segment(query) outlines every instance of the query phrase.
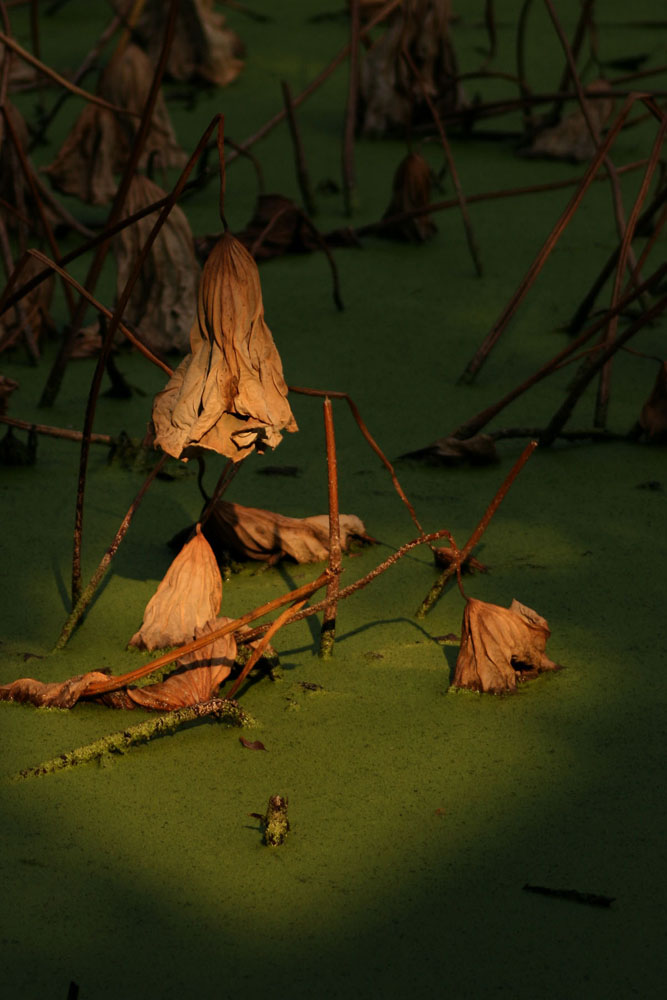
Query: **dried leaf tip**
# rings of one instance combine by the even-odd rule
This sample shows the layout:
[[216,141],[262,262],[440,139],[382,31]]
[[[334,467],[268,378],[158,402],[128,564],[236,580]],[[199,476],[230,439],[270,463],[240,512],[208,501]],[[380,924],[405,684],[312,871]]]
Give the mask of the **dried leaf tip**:
[[[420,153],[412,152],[402,159],[394,174],[391,200],[382,218],[390,220],[394,216],[425,208],[429,204],[431,195],[432,172],[428,163]],[[392,237],[410,242],[424,242],[437,232],[437,226],[428,214],[423,214],[395,223],[380,230],[380,235]]]
[[182,362],[163,391],[156,396],[153,411],[157,445],[172,456],[186,460],[196,448],[208,448],[238,462],[254,450],[261,452],[267,447],[275,448],[282,438],[281,430],[294,431],[298,429],[287,400],[287,389],[280,358],[264,316],[259,274],[254,260],[238,239],[228,232],[221,237],[206,261],[199,288],[197,314],[190,333],[191,352]]
[[560,669],[545,653],[546,642],[551,634],[546,620],[537,613],[514,599],[509,608],[469,598],[464,611],[461,643],[452,686],[497,694],[516,692],[517,680],[524,680],[546,670]]

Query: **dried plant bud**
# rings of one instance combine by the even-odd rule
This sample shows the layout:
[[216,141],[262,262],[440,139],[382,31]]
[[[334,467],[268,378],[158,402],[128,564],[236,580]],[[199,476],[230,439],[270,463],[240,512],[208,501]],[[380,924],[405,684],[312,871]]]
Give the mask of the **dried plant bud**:
[[[360,81],[361,130],[364,135],[403,131],[407,127],[425,122],[432,123],[432,117],[423,96],[424,87],[442,115],[463,106],[463,93],[457,81],[458,69],[449,31],[451,0],[402,0],[384,32],[367,51],[361,63]],[[402,54],[408,52],[422,79],[415,79]]]
[[[318,515],[300,519],[287,517],[270,511],[242,506],[224,501],[217,501],[204,529],[214,549],[219,552],[226,551],[238,558],[274,562],[286,555],[300,563],[325,561],[329,555],[329,515]],[[369,540],[364,524],[357,516],[341,514],[339,518],[342,551],[346,551],[353,539]]]
[[439,439],[427,447],[401,456],[402,458],[421,459],[435,463],[447,465],[457,465],[466,462],[476,465],[494,464],[499,461],[493,438],[489,435],[483,434],[478,434],[466,439],[461,439],[451,436]]
[[[399,214],[422,208],[429,204],[431,196],[431,170],[429,164],[420,153],[410,153],[401,161],[394,175],[392,197],[382,219],[387,219]],[[424,242],[437,232],[437,227],[429,215],[422,215],[379,229],[379,235],[395,238],[410,242]]]
[[[213,9],[213,0],[181,0],[174,37],[167,64],[167,73],[173,78],[179,80],[200,79],[219,86],[225,86],[233,81],[244,67],[241,57],[244,53],[244,46],[236,32],[225,27],[225,17]],[[159,57],[168,9],[163,0],[147,0],[136,28],[136,33],[154,61]],[[118,0],[114,0],[116,6],[120,7]]]
[[297,427],[288,402],[281,362],[270,331],[265,321],[258,270],[253,258],[236,238],[227,232],[215,246],[204,267],[199,289],[197,316],[190,333],[191,352],[181,363],[164,390],[156,396],[153,409],[157,445],[173,457],[187,459],[195,447],[207,448],[238,461],[255,449],[261,452],[267,447],[275,448],[281,439],[281,430],[296,431]]
[[558,665],[545,655],[546,642],[551,634],[546,620],[533,610],[514,600],[509,608],[469,598],[463,614],[461,645],[456,665],[453,686],[498,694],[516,691],[517,682],[547,670],[558,669]]
[[650,395],[642,409],[639,421],[641,430],[648,440],[655,443],[667,442],[667,361],[663,361],[659,369],[655,384]]
[[[193,236],[185,214],[178,206],[174,205],[152,246],[124,313],[124,321],[136,329],[144,343],[157,352],[177,351],[184,355],[188,351],[191,320],[196,307],[197,285],[201,271],[195,257]],[[114,239],[113,245],[117,266],[117,295],[121,294],[138,255],[154,225],[153,217],[147,216],[119,233]],[[165,197],[165,192],[147,177],[137,174],[130,184],[125,207],[128,216]]]
[[130,645],[149,650],[190,642],[201,627],[219,614],[222,597],[222,581],[214,554],[198,524],[195,537],[184,546],[172,563],[146,608],[141,629],[130,639]]
[[[556,125],[545,129],[538,134],[528,148],[522,151],[522,155],[533,157],[542,157],[577,162],[584,162],[590,160],[596,152],[596,146],[581,108],[578,108]],[[586,101],[587,111],[598,131],[602,129],[613,112],[614,102],[611,96],[602,98]],[[597,80],[586,88],[586,93],[611,93],[611,87],[605,80]]]

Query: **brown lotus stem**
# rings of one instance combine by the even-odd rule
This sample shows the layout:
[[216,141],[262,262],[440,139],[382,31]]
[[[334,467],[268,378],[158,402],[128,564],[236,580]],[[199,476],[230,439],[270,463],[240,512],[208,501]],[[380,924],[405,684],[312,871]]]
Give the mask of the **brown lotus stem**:
[[540,446],[550,446],[569,418],[577,402],[590,382],[605,364],[627,341],[644,327],[658,317],[667,307],[667,296],[663,296],[650,308],[624,331],[612,342],[605,347],[601,347],[598,353],[590,358],[577,375],[565,400],[552,419],[547,427],[540,436]]
[[[592,20],[592,12],[596,0],[582,0],[581,9],[570,48],[573,63],[576,65],[586,33],[591,28]],[[566,93],[572,77],[569,63],[566,56],[565,64],[557,90]],[[559,120],[564,102],[557,100],[554,105],[551,116],[554,121]]]
[[[37,424],[0,414],[0,422],[22,430],[30,431],[50,437],[79,442],[82,438],[82,433],[71,429],[55,427],[48,425]],[[112,436],[98,433],[91,435],[91,443],[104,445],[110,447],[116,442]]]
[[[110,320],[114,316],[113,312],[101,303],[72,277],[69,273],[38,250],[28,250],[25,256],[31,256],[43,263],[50,269],[60,275],[103,316]],[[123,323],[119,321],[118,329],[134,347],[150,361],[169,376],[173,375],[173,369],[158,357]]]
[[68,641],[77,625],[82,618],[128,530],[134,516],[149,487],[164,465],[168,456],[164,454],[159,457],[157,462],[145,480],[122,521],[111,544],[105,553],[86,588],[82,591],[63,627],[55,646],[55,650],[62,649]]
[[219,214],[225,233],[229,229],[224,210],[226,187],[226,173],[224,143],[224,115],[218,118],[217,135],[217,146],[219,162],[219,172],[220,176],[219,187]]
[[426,596],[416,612],[416,617],[423,618],[437,601],[450,577],[456,573],[460,584],[460,575],[461,567],[481,538],[497,510],[519,473],[530,457],[539,443],[533,439],[526,447],[495,495],[473,533],[461,551],[456,553],[454,561],[443,571]]
[[[398,550],[363,577],[340,590],[338,596],[339,601],[343,600],[369,585],[372,581],[385,572],[409,552],[420,545],[427,544],[432,547],[434,542],[446,538],[451,541],[451,533],[445,529],[422,536],[402,545]],[[294,614],[289,623],[295,622],[319,613],[325,609],[327,603],[326,598]],[[253,642],[264,634],[268,626],[262,625],[250,630],[237,634],[237,642],[244,644]]]
[[[385,228],[390,228],[416,217],[456,208],[460,205],[458,199],[454,198],[433,203],[387,217],[371,223],[348,230],[358,238],[381,231]],[[467,196],[467,203],[470,204],[528,195],[539,194],[575,186],[581,183],[582,178],[574,178],[540,184],[480,193]],[[619,168],[618,173],[622,174],[636,170],[646,165],[647,160],[643,159]],[[599,182],[605,178],[596,175],[592,182]]]
[[413,506],[408,499],[399,482],[393,467],[373,438],[364,422],[356,405],[347,393],[336,391],[326,391],[294,386],[288,386],[288,390],[294,393],[322,398],[341,399],[346,401],[363,436],[390,474],[394,487],[400,498],[407,508],[413,522],[422,536],[425,534]]
[[[81,590],[81,556],[84,501],[89,448],[89,436],[92,431],[97,401],[107,360],[120,321],[147,255],[168,212],[164,210],[150,234],[121,293],[103,339],[86,406],[80,457],[75,516],[72,568],[72,604],[77,605]],[[174,35],[179,0],[171,0],[167,20],[162,48],[155,70],[137,133],[110,212],[110,221],[115,222],[119,217],[136,170],[152,123],[153,113]],[[98,277],[110,243],[100,245],[85,287],[90,288],[90,276],[94,272],[93,288]],[[87,304],[83,297],[80,301],[80,323],[85,315]],[[63,362],[62,373],[71,347],[68,343],[61,355]],[[78,324],[73,323],[70,338],[76,334]]]
[[[4,121],[21,166],[24,177],[36,206],[42,229],[54,257],[60,257],[60,251],[42,201],[39,189],[32,169],[28,161],[20,140],[10,116],[5,105],[2,109]],[[63,280],[62,284],[71,320],[75,311],[74,299],[69,285]]]
[[517,105],[522,109],[524,132],[530,135],[534,130],[534,121],[532,115],[531,92],[526,79],[526,61],[525,57],[528,16],[532,5],[533,0],[524,0],[520,12],[517,26],[515,55],[516,61],[516,73],[519,83],[521,98]]
[[282,81],[281,85],[285,110],[291,138],[294,156],[297,180],[305,211],[310,215],[315,215],[316,209],[303,144],[296,116],[290,87],[287,81]]
[[[570,75],[576,90],[579,104],[591,137],[596,147],[600,146],[601,138],[599,129],[591,115],[584,90],[576,68],[576,62],[567,38],[551,0],[544,0],[551,19],[564,51]],[[612,201],[619,238],[624,240],[626,227],[621,189],[616,168],[609,155],[605,155],[603,162],[609,178],[612,195]],[[636,265],[630,244],[626,258],[629,264],[630,275],[634,272]]]
[[[621,249],[621,240],[609,257],[586,295],[575,312],[567,327],[567,332],[571,334],[577,333],[586,321],[598,297],[617,265]],[[637,222],[635,229],[635,237],[640,231],[644,231],[650,221],[667,199],[667,185],[656,196]],[[638,272],[643,267],[664,222],[658,221],[655,225],[652,234],[641,253],[637,264]]]
[[[109,227],[77,248],[64,255],[57,263],[62,267],[146,216],[160,211],[169,202],[170,194],[147,206]],[[458,207],[458,199],[448,199],[350,230],[354,236],[361,237],[421,215],[451,209]],[[581,180],[576,178],[523,187],[468,195],[468,204],[526,195],[536,194],[577,185]],[[14,292],[14,284],[5,289],[0,299],[0,315],[49,276],[47,269],[32,278]],[[619,175],[645,166],[645,159],[618,168]],[[184,184],[183,193],[197,187],[197,180]],[[325,246],[327,237],[320,234]],[[594,182],[601,181],[601,177],[595,176]],[[230,139],[225,139],[227,144],[232,145]],[[313,225],[314,234],[318,232]],[[231,158],[227,156],[227,165]]]
[[329,519],[329,558],[328,567],[332,575],[326,594],[327,605],[324,614],[320,638],[319,656],[323,659],[329,659],[333,654],[335,635],[339,582],[342,565],[338,497],[337,463],[332,405],[329,397],[323,400],[328,484]]
[[[122,22],[121,16],[116,15],[112,19],[75,73],[71,82],[76,85],[81,81],[94,66],[99,56]],[[30,149],[39,142],[44,142],[47,131],[60,110],[71,94],[70,90],[65,90],[57,99],[49,111],[40,121],[39,135],[33,139]]]
[[307,598],[303,598],[284,610],[268,628],[261,641],[253,651],[247,662],[229,690],[225,695],[226,700],[232,699],[245,679],[264,653],[272,638],[306,602]]
[[87,696],[92,696],[121,688],[177,660],[183,656],[202,648],[225,636],[235,632],[259,618],[271,613],[284,605],[306,599],[329,582],[330,576],[327,568],[317,579],[275,599],[199,638],[180,646],[133,671],[92,685],[86,691]]
[[360,9],[359,0],[349,0],[349,53],[348,62],[349,70],[347,99],[344,124],[342,150],[342,180],[345,214],[350,218],[356,206],[356,177],[354,161],[354,142],[358,100],[359,78]]
[[[326,81],[347,56],[350,50],[350,45],[348,42],[331,61],[305,89],[293,99],[293,107],[297,107],[302,103]],[[400,6],[403,0],[389,0],[378,12],[360,31],[361,39],[368,37],[374,28],[386,19],[394,10]],[[256,132],[241,143],[242,147],[247,148],[263,138],[285,119],[286,115],[285,108],[275,115]],[[234,157],[230,156],[228,162],[232,162]]]
[[[239,471],[247,455],[235,462],[230,458],[224,466],[211,498],[207,499],[202,513],[198,523],[203,527],[206,523],[213,512],[215,506],[224,494]],[[201,479],[200,481],[200,489],[203,493]]]
[[[584,331],[571,343],[538,369],[535,373],[495,403],[485,409],[455,429],[451,436],[463,439],[473,436],[483,429],[487,423],[513,401],[534,385],[561,367],[564,361],[572,355],[598,332],[603,329],[609,318],[607,311],[602,317]],[[624,296],[613,311],[618,315],[643,294],[657,288],[667,273],[667,264],[663,264],[635,291]]]
[[421,89],[422,95],[429,109],[439,134],[446,160],[455,190],[460,210],[470,254],[477,273],[480,278],[483,274],[481,260],[469,213],[453,155],[442,120],[424,82],[423,78],[405,46],[401,53],[413,76]]
[[[13,344],[23,333],[30,358],[34,365],[38,362],[40,355],[35,335],[22,302],[18,301],[15,306],[17,321],[16,328],[12,331],[8,331],[0,342],[0,349],[4,350]],[[4,221],[0,216],[0,250],[7,275],[11,279],[14,268],[11,251],[11,245]]]
[[78,87],[60,75],[46,64],[42,62],[21,46],[9,35],[0,30],[0,41],[26,62],[72,93],[93,104],[117,114],[138,118],[138,114],[128,109],[113,104],[93,94]]
[[[656,169],[667,129],[667,118],[665,118],[659,128],[640,189],[637,195],[622,239],[611,299],[611,309],[615,306],[621,294],[621,286],[626,266],[631,257],[632,249],[632,242],[638,221],[640,212],[648,193],[651,180]],[[594,418],[594,427],[605,428],[609,402],[611,378],[611,356],[600,371]],[[614,315],[610,319],[601,342],[608,346],[615,340],[618,324],[618,316]],[[635,261],[629,280],[633,282],[638,271],[638,266]]]
[[599,147],[577,189],[528,270],[515,293],[465,369],[460,379],[463,382],[470,382],[480,370],[492,349],[501,336],[518,307],[533,284],[564,231],[567,227],[606,156],[608,150],[618,134],[631,108],[637,100],[642,100],[650,106],[654,103],[648,95],[634,95],[626,101],[614,125],[609,131],[605,141]]

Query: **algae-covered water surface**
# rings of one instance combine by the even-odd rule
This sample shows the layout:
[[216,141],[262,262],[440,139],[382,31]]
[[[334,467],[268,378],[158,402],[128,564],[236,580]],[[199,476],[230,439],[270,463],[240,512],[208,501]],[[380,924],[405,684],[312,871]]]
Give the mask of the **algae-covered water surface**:
[[[153,717],[84,702],[68,711],[2,703],[2,993],[6,997],[100,1000],[115,998],[373,996],[656,998],[664,990],[664,822],[666,466],[664,446],[624,439],[641,412],[664,353],[664,320],[655,320],[614,358],[607,443],[566,439],[536,450],[515,481],[474,553],[490,570],[462,578],[467,596],[507,607],[515,597],[549,622],[548,655],[564,668],[525,682],[511,698],[452,688],[465,601],[451,584],[426,617],[414,614],[439,573],[427,546],[416,547],[368,586],[339,603],[334,656],[318,657],[320,617],[285,626],[274,639],[281,667],[252,676],[238,698],[256,724],[243,730],[206,720],[119,755],[37,778],[17,779],[20,770]],[[497,464],[448,466],[399,457],[427,446],[497,400],[570,341],[563,329],[618,241],[609,182],[596,181],[474,383],[460,383],[459,375],[508,302],[574,192],[566,188],[468,205],[484,273],[477,276],[457,208],[432,215],[439,232],[421,246],[369,236],[334,252],[344,310],[336,310],[325,254],[291,254],[259,264],[265,311],[289,384],[348,393],[395,470],[426,532],[447,528],[462,547],[526,443],[515,436],[497,440]],[[53,649],[70,607],[71,549],[79,449],[72,441],[40,436],[34,465],[0,467],[3,555],[0,685],[27,676],[54,682],[91,670],[126,673],[151,657],[126,648],[174,555],[166,543],[196,520],[202,508],[195,463],[168,463],[169,476],[153,482],[87,614],[63,650]],[[164,88],[175,134],[189,153],[216,112],[224,112],[226,135],[241,143],[282,107],[281,80],[298,95],[347,41],[347,18],[324,0],[300,0],[281,6],[253,0],[248,8],[273,20],[254,20],[240,4],[219,7],[246,45],[245,67],[232,85],[195,91],[171,81]],[[345,61],[296,111],[323,231],[377,221],[389,204],[393,173],[408,148],[403,138],[357,138],[355,213],[346,217],[339,183],[348,70]],[[275,452],[249,457],[225,496],[235,502],[300,517],[327,512],[327,473],[321,399],[289,394],[299,432],[286,435]],[[343,557],[342,587],[360,578],[418,534],[386,471],[359,431],[344,401],[333,402],[341,511],[359,516],[376,542]],[[466,195],[581,178],[587,165],[517,156],[522,115],[516,110],[464,134],[452,125],[451,146]],[[59,288],[52,309],[56,330],[35,366],[21,344],[0,357],[0,371],[20,384],[10,399],[10,416],[64,428],[81,428],[95,359],[71,360],[54,406],[37,405],[68,314]],[[96,444],[90,457],[84,518],[83,579],[89,580],[146,474]],[[649,0],[628,7],[615,1],[596,6],[598,58],[614,80],[630,56],[646,69],[666,63],[664,23]],[[100,398],[94,431],[141,439],[165,374],[125,349],[115,357],[133,395]],[[70,0],[54,16],[41,15],[41,58],[64,74],[78,67],[106,22],[107,7]],[[323,567],[283,561],[272,567],[245,562],[223,582],[222,614],[236,617],[314,579]],[[545,7],[533,4],[526,27],[526,75],[535,94],[557,90],[565,59]],[[543,428],[566,396],[577,365],[564,368],[509,405],[491,427]],[[300,201],[289,134],[283,123],[252,147],[264,172],[264,189]],[[489,45],[482,1],[460,0],[450,29],[462,73],[479,69]],[[243,229],[253,212],[258,184],[251,162],[240,157],[228,167],[225,209],[232,232]],[[649,156],[658,124],[638,111],[611,151],[617,167]],[[217,177],[182,202],[196,236],[219,232]],[[494,67],[514,73],[519,2],[496,9]],[[83,105],[71,96],[31,155],[37,166],[49,164]],[[274,795],[287,798],[289,831],[280,847],[265,846],[261,818]],[[467,101],[515,97],[517,85],[502,79],[465,80]],[[57,100],[56,88],[20,93],[14,100],[29,119]],[[440,140],[428,130],[410,138],[437,174],[444,160]],[[596,395],[592,382],[566,426],[589,429]],[[644,175],[639,168],[618,177],[628,216]],[[110,257],[95,295],[112,307],[116,274]],[[93,227],[106,213],[67,197],[68,210]],[[28,9],[11,10],[14,35],[30,46]],[[580,4],[557,4],[568,38],[574,35]],[[209,457],[203,486],[211,493],[224,460]],[[450,172],[430,200],[453,198]],[[76,278],[85,278],[87,257],[70,265]],[[649,80],[663,103],[665,75]],[[79,245],[80,236],[64,235],[61,252]],[[643,274],[655,270],[659,241]],[[597,303],[608,308],[611,281]]]

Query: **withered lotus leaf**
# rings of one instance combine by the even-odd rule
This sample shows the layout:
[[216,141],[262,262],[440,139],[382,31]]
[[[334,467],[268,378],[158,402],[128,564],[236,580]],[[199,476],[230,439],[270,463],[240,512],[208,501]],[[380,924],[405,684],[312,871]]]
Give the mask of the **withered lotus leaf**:
[[172,563],[145,610],[142,626],[130,641],[130,645],[149,650],[190,642],[195,636],[196,630],[203,627],[219,613],[222,597],[222,582],[215,556],[198,525],[196,534],[181,550]]
[[[300,563],[320,562],[329,557],[329,515],[319,515],[303,518],[293,518],[269,511],[240,505],[221,500],[216,503],[204,530],[208,533],[215,550],[225,550],[239,558],[275,562],[283,556],[288,556]],[[341,547],[346,552],[353,538],[368,539],[364,524],[357,516],[341,514],[339,518],[340,525]]]
[[[35,288],[22,297],[20,304],[0,316],[0,350],[13,345],[28,326],[36,344],[55,330],[55,326],[49,312],[54,288],[54,276],[53,273]],[[43,265],[34,258],[29,256],[21,271],[21,282],[26,282],[43,270]]]
[[558,669],[558,665],[545,655],[546,642],[551,634],[546,621],[536,612],[515,600],[508,608],[470,598],[464,608],[461,643],[452,684],[456,687],[498,694],[515,692],[517,687],[517,679],[525,679],[544,671]]
[[255,449],[261,452],[267,447],[275,448],[282,438],[280,430],[297,431],[297,426],[289,406],[281,362],[270,331],[265,321],[258,270],[253,258],[237,239],[229,233],[224,233],[205,262],[198,293],[197,315],[190,333],[190,353],[179,366],[163,391],[156,396],[153,409],[157,445],[173,457],[187,459],[195,447],[208,448],[237,461]]
[[663,361],[660,366],[654,386],[650,395],[642,409],[639,420],[641,430],[648,440],[655,443],[667,441],[667,361]]
[[422,459],[430,462],[447,465],[457,465],[466,462],[476,465],[493,464],[499,461],[493,438],[489,435],[480,433],[465,439],[459,439],[454,436],[450,436],[439,439],[425,448],[405,454],[402,458]]
[[[522,151],[522,155],[533,157],[542,157],[577,162],[584,162],[592,158],[596,150],[596,145],[590,132],[582,109],[578,108],[555,125],[540,131],[529,147]],[[598,131],[602,129],[613,112],[614,102],[611,96],[586,101],[587,111]],[[611,92],[610,84],[602,79],[589,84],[586,93],[606,94]]]
[[63,194],[72,195],[91,205],[104,205],[111,201],[116,192],[117,186],[115,175],[121,171],[126,159],[127,149],[112,111],[89,103],[79,115],[52,163],[44,170],[54,187]]
[[[156,352],[177,351],[184,355],[188,350],[191,321],[196,305],[197,287],[200,269],[195,257],[193,236],[185,214],[178,206],[174,206],[159,233],[144,264],[124,313],[124,321],[135,327],[143,342]],[[117,295],[122,292],[136,259],[154,224],[154,219],[148,216],[120,232],[114,239],[113,244],[117,267]],[[130,185],[125,206],[126,215],[131,215],[166,196],[165,192],[147,177],[136,173]]]
[[[190,667],[176,672],[163,681],[140,688],[130,687],[119,692],[113,692],[120,697],[113,700],[113,707],[120,707],[132,708],[137,706],[154,711],[170,711],[207,701],[216,695],[219,685],[229,676],[233,662],[228,665]],[[124,702],[121,707],[120,699]]]
[[[54,160],[45,170],[53,185],[62,193],[76,196],[88,204],[106,205],[114,197],[117,187],[116,175],[124,169],[140,118],[116,114],[110,110],[89,103],[79,115]],[[113,58],[100,75],[97,88],[98,94],[111,103],[140,115],[147,99],[154,71],[149,59],[137,45],[129,44],[118,58]],[[176,140],[161,92],[156,101],[150,130],[146,139],[139,165],[144,168],[151,158],[160,167],[178,167],[184,164],[186,156]]]
[[[449,32],[450,0],[403,0],[388,23],[387,28],[366,52],[361,64],[360,83],[361,130],[364,135],[401,131],[410,126],[433,120],[423,96],[424,87],[441,114],[463,105],[463,93],[457,81],[457,63]],[[422,79],[416,79],[403,55],[406,50]]]
[[[167,64],[167,72],[173,78],[179,80],[200,79],[223,87],[233,81],[244,67],[241,58],[245,48],[236,32],[226,27],[224,16],[213,9],[213,0],[181,0],[174,37]],[[147,0],[136,28],[137,35],[146,47],[151,58],[156,62],[160,54],[168,9],[163,0]],[[114,0],[115,6],[122,10],[120,0]]]
[[0,686],[0,700],[23,702],[39,706],[69,709],[84,696],[92,684],[108,680],[107,675],[97,671],[92,671],[85,674],[73,677],[63,682],[43,682],[30,678],[22,678],[5,685]]
[[[396,215],[422,208],[429,204],[431,193],[431,170],[429,165],[421,154],[413,152],[407,155],[398,166],[393,179],[392,197],[382,219],[389,219]],[[422,215],[379,229],[379,236],[391,237],[410,242],[424,242],[437,232],[437,227],[429,215]]]
[[[138,116],[142,114],[149,94],[154,74],[154,65],[146,54],[137,44],[129,43],[119,55],[112,58],[100,77],[98,88],[99,96],[113,104],[133,112]],[[150,158],[158,168],[182,167],[188,158],[178,143],[172,126],[162,92],[160,91],[155,102],[150,129],[144,147],[139,166],[144,167]],[[119,130],[119,138],[124,138],[126,158],[136,133],[139,118],[125,115],[116,117]]]

